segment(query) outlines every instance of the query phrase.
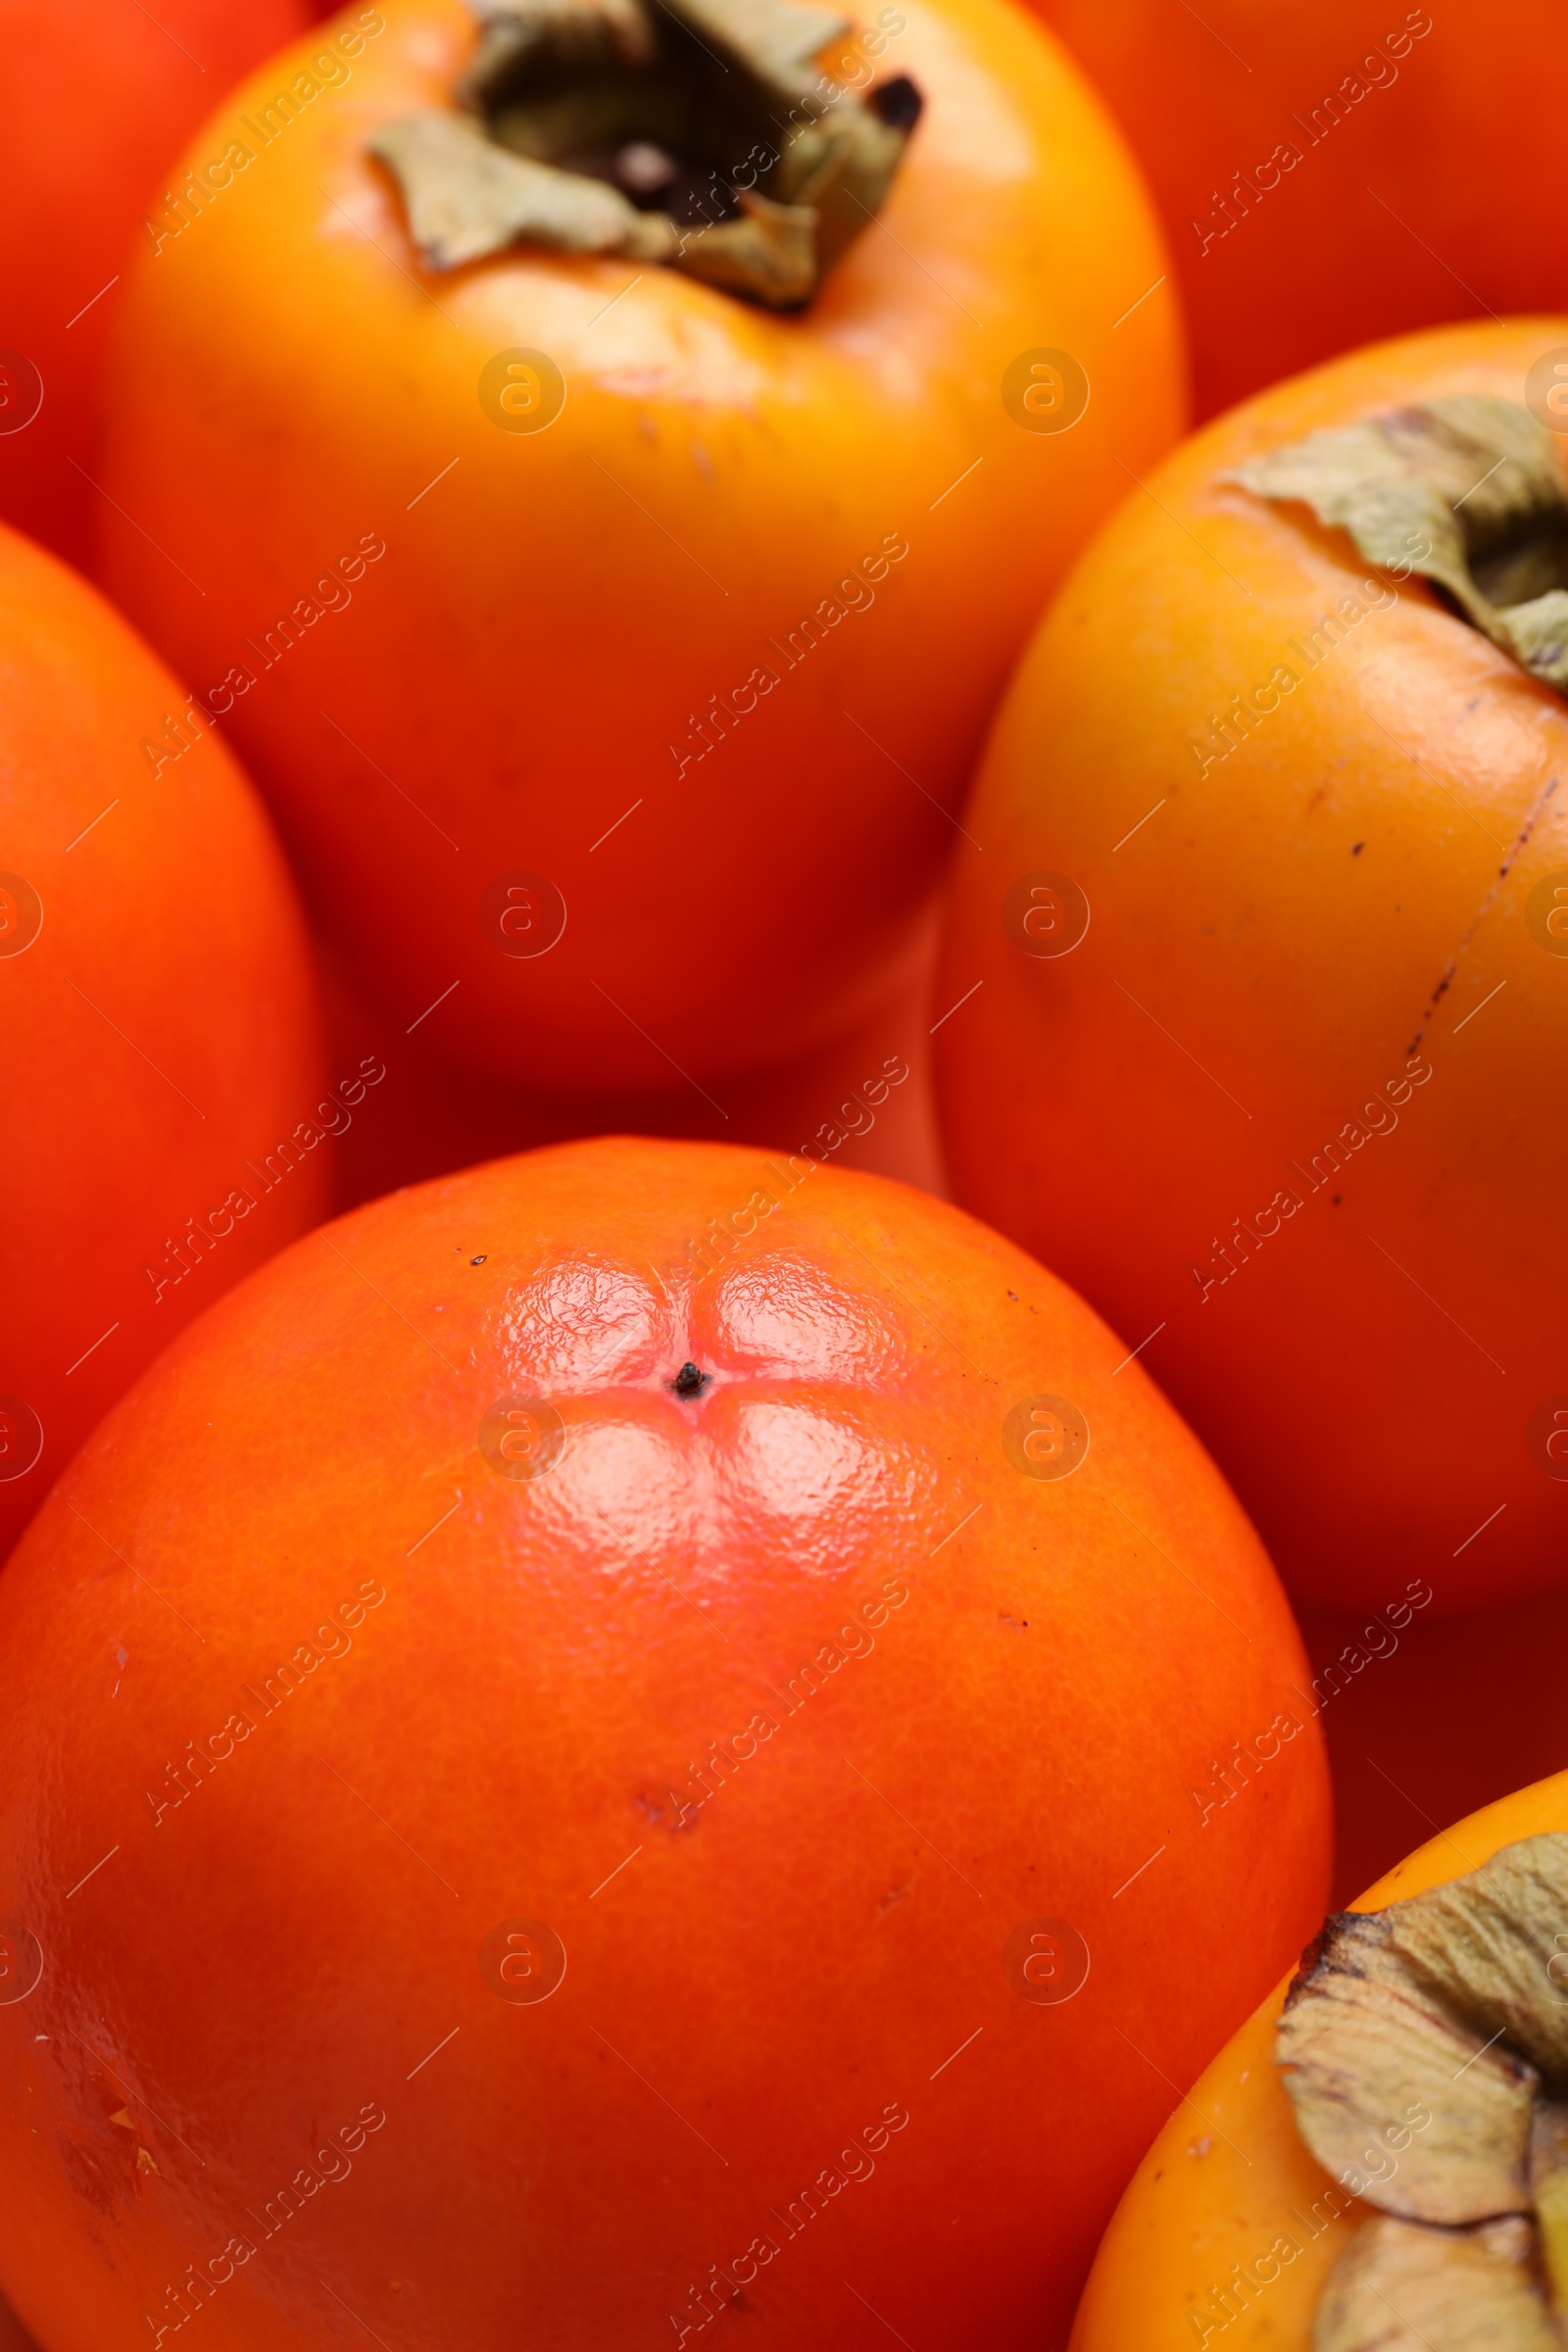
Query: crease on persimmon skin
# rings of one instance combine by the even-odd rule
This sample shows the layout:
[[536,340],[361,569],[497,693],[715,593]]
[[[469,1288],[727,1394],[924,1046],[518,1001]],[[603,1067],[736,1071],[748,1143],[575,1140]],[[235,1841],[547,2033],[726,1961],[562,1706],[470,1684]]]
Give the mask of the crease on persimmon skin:
[[[591,1549],[603,1574],[652,1560],[680,1561],[709,1579],[727,1580],[732,1558],[754,1547],[812,1578],[831,1577],[870,1540],[874,1520],[891,1503],[923,1519],[933,1510],[938,1475],[873,1391],[917,1362],[891,1313],[842,1293],[830,1274],[797,1250],[774,1248],[701,1287],[678,1275],[656,1288],[640,1267],[582,1253],[549,1263],[509,1290],[499,1320],[522,1390],[544,1393],[562,1414],[568,1445],[548,1482],[531,1483],[527,1509],[568,1543]],[[686,1360],[706,1376],[700,1392],[682,1397],[671,1384]]]
[[786,1249],[762,1252],[709,1284],[696,1285],[678,1274],[655,1288],[640,1268],[582,1253],[553,1261],[510,1286],[495,1324],[516,1365],[519,1387],[576,1395],[618,1386],[665,1386],[688,1359],[705,1372],[785,1380],[808,1378],[869,1384],[886,1378],[911,1353],[895,1316],[850,1297],[803,1254]]
[[829,1579],[862,1557],[890,1509],[905,1524],[933,1522],[939,1481],[934,1462],[899,1415],[886,1421],[855,1394],[814,1387],[805,1395],[773,1381],[725,1387],[721,1375],[694,1408],[661,1389],[594,1398],[590,1416],[563,1411],[567,1445],[551,1474],[519,1491],[518,1510],[533,1526],[522,1542],[539,1556],[561,1541],[593,1559],[596,1574],[646,1573],[649,1564],[727,1585],[735,1580],[737,1561],[784,1562],[803,1578]]

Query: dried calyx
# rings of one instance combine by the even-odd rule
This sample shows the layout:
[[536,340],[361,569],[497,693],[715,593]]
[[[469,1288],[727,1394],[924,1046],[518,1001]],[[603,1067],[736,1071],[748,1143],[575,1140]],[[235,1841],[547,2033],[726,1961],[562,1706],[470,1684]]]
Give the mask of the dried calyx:
[[614,253],[670,266],[774,308],[799,308],[882,203],[923,101],[902,74],[860,93],[821,73],[812,61],[849,26],[834,11],[785,0],[470,0],[482,27],[476,55],[452,111],[426,111],[384,125],[368,143],[400,181],[412,233],[430,266],[449,270],[522,242],[564,253]]
[[1251,461],[1224,477],[1273,501],[1302,501],[1324,525],[1345,527],[1366,560],[1404,578],[1413,569],[1446,593],[1461,613],[1535,675],[1557,687],[1568,686],[1568,504],[1551,435],[1517,403],[1488,396],[1454,395],[1370,416],[1346,429],[1324,431]]
[[1302,2138],[1320,2163],[1378,2212],[1355,2232],[1329,2278],[1314,2322],[1313,2352],[1558,2352],[1568,2341],[1568,1835],[1543,1835],[1506,1847],[1470,1876],[1379,1912],[1332,1916],[1293,1984],[1278,2028],[1276,2055]]

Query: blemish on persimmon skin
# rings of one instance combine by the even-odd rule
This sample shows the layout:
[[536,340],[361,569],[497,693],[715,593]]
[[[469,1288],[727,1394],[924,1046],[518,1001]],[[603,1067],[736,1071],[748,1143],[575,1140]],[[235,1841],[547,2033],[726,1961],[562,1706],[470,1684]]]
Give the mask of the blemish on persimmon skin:
[[670,1386],[674,1394],[684,1398],[691,1398],[699,1396],[710,1382],[711,1376],[706,1373],[693,1361],[688,1359],[680,1368]]

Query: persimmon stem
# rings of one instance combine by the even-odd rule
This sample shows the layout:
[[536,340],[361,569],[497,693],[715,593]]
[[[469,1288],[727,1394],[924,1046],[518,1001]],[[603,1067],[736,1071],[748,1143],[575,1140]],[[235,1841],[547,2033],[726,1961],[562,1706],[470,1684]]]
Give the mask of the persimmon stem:
[[368,144],[399,179],[413,235],[431,268],[452,269],[524,242],[564,253],[617,253],[669,266],[775,309],[799,308],[882,204],[923,105],[915,85],[902,74],[860,92],[817,66],[818,53],[849,29],[837,13],[785,0],[472,0],[482,27],[474,58],[448,111],[431,110],[382,125]]

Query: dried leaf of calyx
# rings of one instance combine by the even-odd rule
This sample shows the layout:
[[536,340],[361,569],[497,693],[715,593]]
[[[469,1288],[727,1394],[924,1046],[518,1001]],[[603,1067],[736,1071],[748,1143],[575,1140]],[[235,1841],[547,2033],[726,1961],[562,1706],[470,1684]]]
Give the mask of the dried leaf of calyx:
[[1306,1955],[1281,2013],[1275,2053],[1302,2138],[1319,2161],[1379,2213],[1357,2230],[1331,2276],[1316,2316],[1313,2352],[1545,2352],[1562,2344],[1568,2281],[1568,1994],[1557,1977],[1568,1976],[1568,1836],[1550,1833],[1507,1846],[1471,1875],[1378,1912],[1334,1915]]
[[1536,676],[1557,687],[1568,686],[1568,504],[1550,434],[1518,403],[1484,395],[1455,395],[1371,416],[1268,453],[1222,476],[1273,502],[1302,502],[1325,526],[1347,528],[1363,558],[1403,577],[1413,569],[1446,592],[1468,619]]

